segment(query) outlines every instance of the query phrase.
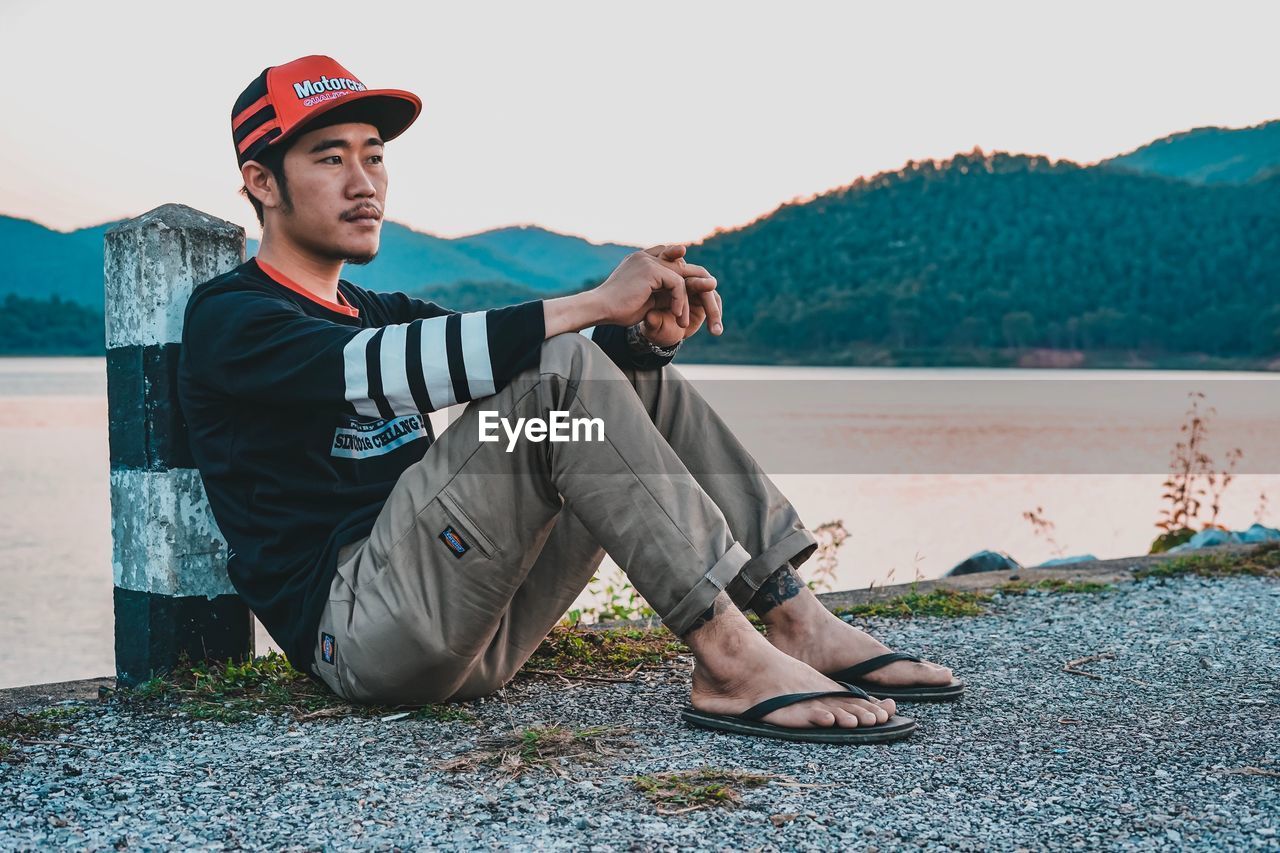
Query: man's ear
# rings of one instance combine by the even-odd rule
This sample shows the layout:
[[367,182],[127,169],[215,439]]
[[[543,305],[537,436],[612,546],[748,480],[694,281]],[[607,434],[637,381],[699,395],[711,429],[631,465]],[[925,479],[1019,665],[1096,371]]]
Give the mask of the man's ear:
[[247,190],[262,203],[264,207],[276,207],[279,202],[279,191],[274,175],[266,168],[256,161],[250,160],[245,162],[241,169],[242,179]]

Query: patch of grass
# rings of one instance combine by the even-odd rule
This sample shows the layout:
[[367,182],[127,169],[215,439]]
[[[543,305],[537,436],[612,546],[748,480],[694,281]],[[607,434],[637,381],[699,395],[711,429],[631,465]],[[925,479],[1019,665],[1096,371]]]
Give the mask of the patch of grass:
[[643,666],[661,666],[688,652],[687,646],[662,626],[650,628],[623,628],[596,630],[557,626],[544,640],[528,661],[523,675],[542,675],[549,670],[569,678],[577,676],[625,675]]
[[736,808],[742,804],[741,787],[759,787],[771,780],[779,777],[736,770],[705,767],[696,770],[671,772],[631,777],[634,784],[648,800],[654,804],[659,814],[670,815],[714,807]]
[[[173,671],[145,681],[133,688],[117,690],[117,699],[127,705],[147,710],[176,711],[190,718],[235,723],[260,715],[286,713],[301,721],[348,716],[374,717],[392,714],[404,706],[358,705],[347,702],[291,665],[285,656],[272,651],[242,663],[231,661],[220,663],[200,662],[192,665],[184,659]],[[451,705],[431,705],[410,709],[410,719],[443,722],[475,719],[469,712]]]
[[15,748],[25,741],[47,739],[65,730],[69,721],[83,712],[81,708],[62,706],[57,706],[30,713],[10,712],[0,718],[0,759],[9,760],[18,760],[21,753]]
[[863,603],[841,608],[834,611],[839,616],[903,618],[925,616],[952,618],[983,615],[986,611],[985,605],[991,598],[990,594],[937,588],[925,593],[913,591],[887,600]]
[[1267,542],[1245,552],[1194,554],[1169,558],[1149,567],[1135,572],[1135,577],[1140,579],[1149,577],[1160,578],[1193,575],[1204,577],[1226,577],[1243,575],[1266,577],[1280,577],[1280,542]]
[[1112,584],[1089,581],[1080,581],[1057,578],[1046,578],[1033,581],[1021,580],[1005,582],[996,587],[997,592],[1007,595],[1023,595],[1029,592],[1035,591],[1053,594],[1093,594],[1107,591],[1113,589]]
[[1162,533],[1150,544],[1149,554],[1163,553],[1174,547],[1184,544],[1194,537],[1196,532],[1193,528],[1182,527]]
[[411,712],[409,719],[420,721],[443,722],[466,722],[470,723],[476,721],[475,715],[456,704],[434,704],[420,707]]
[[570,775],[565,765],[572,763],[593,763],[622,753],[624,749],[636,745],[628,736],[630,730],[622,726],[601,726],[575,729],[556,724],[519,728],[497,735],[481,738],[474,749],[438,764],[438,769],[447,772],[468,772],[484,767],[490,767],[514,778],[535,769],[544,770],[566,778]]

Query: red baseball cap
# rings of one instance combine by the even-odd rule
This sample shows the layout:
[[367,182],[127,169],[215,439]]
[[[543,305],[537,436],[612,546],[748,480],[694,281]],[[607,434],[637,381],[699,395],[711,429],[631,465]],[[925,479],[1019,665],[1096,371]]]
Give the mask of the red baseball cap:
[[332,124],[338,119],[371,123],[376,126],[383,141],[395,138],[409,127],[421,112],[421,101],[416,95],[400,89],[370,89],[329,56],[309,55],[278,66],[268,67],[241,93],[232,110],[232,131],[239,165],[256,158],[268,147],[295,136],[319,116],[328,115]]

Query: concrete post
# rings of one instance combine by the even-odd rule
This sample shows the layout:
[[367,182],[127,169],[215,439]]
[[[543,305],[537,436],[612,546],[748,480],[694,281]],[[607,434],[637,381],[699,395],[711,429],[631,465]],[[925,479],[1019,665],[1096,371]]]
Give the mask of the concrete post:
[[226,573],[226,545],[210,512],[201,479],[189,452],[186,424],[178,404],[176,381],[184,308],[193,287],[243,262],[246,237],[241,227],[179,204],[166,204],[108,230],[105,236],[105,303],[113,554],[116,670],[119,685],[132,686],[174,666],[183,651],[192,660],[242,658],[253,655],[253,623],[251,613],[232,588]]

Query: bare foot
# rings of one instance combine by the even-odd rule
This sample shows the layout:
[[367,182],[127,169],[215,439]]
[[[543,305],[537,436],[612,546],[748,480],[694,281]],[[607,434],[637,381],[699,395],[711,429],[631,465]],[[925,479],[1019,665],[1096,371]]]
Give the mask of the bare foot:
[[[763,701],[783,694],[840,690],[841,686],[808,665],[789,656],[765,641],[722,592],[684,637],[697,659],[692,679],[691,704],[701,711],[723,714],[738,714]],[[832,727],[852,728],[874,726],[885,722],[897,711],[894,701],[835,697],[811,699],[778,709],[761,718],[764,722],[791,728]]]
[[[777,649],[823,673],[834,673],[890,651],[888,647],[865,632],[845,622],[826,609],[796,575],[790,566],[786,566],[763,584],[750,605],[766,624],[768,641]],[[941,686],[949,684],[954,678],[951,669],[929,662],[898,661],[868,673],[862,680],[887,687],[924,685]]]

